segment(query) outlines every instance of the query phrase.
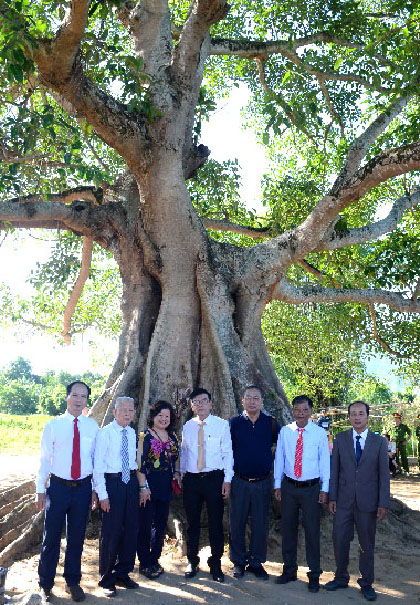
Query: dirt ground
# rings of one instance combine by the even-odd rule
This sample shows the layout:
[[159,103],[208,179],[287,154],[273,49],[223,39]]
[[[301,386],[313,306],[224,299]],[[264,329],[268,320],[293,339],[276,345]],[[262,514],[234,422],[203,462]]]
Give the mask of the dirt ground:
[[[353,543],[351,551],[351,580],[349,588],[332,593],[322,590],[315,595],[307,591],[306,567],[299,566],[298,581],[284,586],[274,584],[274,578],[281,573],[281,554],[274,549],[265,567],[270,575],[270,581],[262,581],[247,573],[241,581],[231,577],[231,565],[226,554],[221,563],[226,576],[224,584],[215,583],[209,576],[206,562],[209,551],[205,547],[201,552],[202,571],[192,580],[186,581],[183,574],[186,561],[169,540],[160,561],[166,572],[156,581],[148,580],[134,572],[132,576],[139,584],[139,588],[134,590],[119,589],[112,602],[133,605],[151,599],[157,605],[186,605],[190,603],[238,605],[255,605],[256,600],[267,605],[297,605],[303,603],[319,603],[325,605],[347,605],[365,602],[356,583],[357,577],[357,543]],[[408,478],[399,478],[392,480],[391,493],[405,504],[399,507],[405,513],[398,519],[399,511],[378,528],[376,558],[376,578],[375,587],[378,594],[378,601],[384,605],[402,603],[413,605],[420,603],[420,543],[417,536],[420,525],[420,475],[413,475]],[[27,553],[27,558],[12,564],[9,569],[6,581],[6,597],[14,600],[24,593],[37,592],[37,571],[38,553]],[[98,552],[96,539],[86,539],[82,564],[83,568],[82,586],[88,594],[87,601],[93,604],[105,601],[98,584]],[[0,488],[11,486],[33,474],[36,468],[36,458],[0,454]],[[324,572],[321,579],[322,584],[333,578],[334,562],[329,525],[323,533],[322,562]],[[61,557],[53,593],[53,602],[59,605],[66,605],[70,602],[64,590]],[[412,527],[417,539],[410,540],[410,533],[401,541],[400,534],[403,530],[402,525]]]

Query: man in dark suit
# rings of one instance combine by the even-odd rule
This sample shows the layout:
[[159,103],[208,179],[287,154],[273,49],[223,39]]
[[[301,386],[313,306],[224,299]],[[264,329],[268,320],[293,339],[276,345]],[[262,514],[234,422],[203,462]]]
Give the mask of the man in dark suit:
[[350,423],[353,428],[337,434],[334,442],[329,495],[329,510],[334,515],[333,540],[336,563],[335,578],[323,587],[330,591],[348,587],[349,577],[348,568],[350,543],[354,536],[354,524],[356,527],[360,546],[359,567],[361,576],[358,580],[363,596],[369,601],[376,601],[376,593],[372,586],[374,579],[374,554],[376,525],[377,519],[383,520],[386,516],[389,505],[390,489],[387,444],[385,438],[368,430],[369,407],[364,401],[356,401],[349,405],[348,412]]

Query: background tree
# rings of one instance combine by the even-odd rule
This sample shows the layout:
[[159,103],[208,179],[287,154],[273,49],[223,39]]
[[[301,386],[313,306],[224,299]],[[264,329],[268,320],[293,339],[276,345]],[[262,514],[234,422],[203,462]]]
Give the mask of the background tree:
[[[217,412],[229,417],[239,405],[241,390],[248,381],[259,383],[269,395],[267,406],[285,421],[290,417],[284,393],[267,353],[261,331],[261,316],[268,303],[360,304],[376,344],[405,358],[418,353],[419,282],[416,172],[420,167],[418,108],[419,9],[416,2],[384,1],[378,10],[371,1],[253,2],[141,0],[137,2],[74,0],[64,5],[55,1],[1,0],[2,73],[1,151],[2,155],[0,222],[1,229],[37,227],[72,232],[83,239],[82,266],[64,310],[63,338],[70,340],[78,297],[89,277],[95,243],[116,259],[122,282],[122,327],[119,356],[93,413],[104,423],[110,418],[109,402],[116,393],[138,397],[141,426],[149,403],[160,396],[181,405],[189,388],[199,383],[213,391]],[[214,185],[223,168],[206,162],[210,152],[200,141],[201,124],[219,96],[241,80],[247,82],[253,94],[249,118],[271,149],[273,166],[265,181],[264,200],[271,211],[259,226],[235,198],[235,168],[214,195],[190,194],[186,182],[197,175],[199,192]],[[231,232],[248,239],[220,236],[214,232]]]

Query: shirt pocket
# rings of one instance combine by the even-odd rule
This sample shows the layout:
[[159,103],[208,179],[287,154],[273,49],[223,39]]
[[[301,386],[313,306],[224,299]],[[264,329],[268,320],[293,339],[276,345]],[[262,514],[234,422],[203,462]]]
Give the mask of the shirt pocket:
[[219,462],[220,458],[220,453],[221,449],[220,442],[220,437],[213,437],[209,436],[206,440],[206,466],[209,467],[213,466]]
[[88,437],[84,436],[86,437],[81,437],[80,443],[81,447],[81,455],[84,456],[91,456],[93,452],[94,438],[92,437]]

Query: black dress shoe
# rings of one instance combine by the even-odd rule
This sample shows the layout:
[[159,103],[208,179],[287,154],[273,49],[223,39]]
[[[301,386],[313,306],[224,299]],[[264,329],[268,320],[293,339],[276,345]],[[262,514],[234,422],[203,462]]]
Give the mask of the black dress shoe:
[[343,589],[348,587],[348,583],[334,579],[334,580],[328,582],[322,587],[328,591],[335,591],[335,590],[343,588]]
[[221,565],[214,565],[210,570],[210,572],[214,581],[222,583],[224,582],[224,575],[220,566]]
[[269,576],[262,564],[260,564],[255,566],[249,565],[246,567],[245,571],[249,572],[254,574],[256,578],[264,580],[268,580]]
[[199,567],[198,569],[198,565],[194,565],[190,563],[189,563],[186,568],[185,570],[185,574],[184,574],[186,578],[192,578],[197,574]]
[[127,589],[134,589],[139,587],[138,583],[137,583],[127,576],[126,578],[117,578],[115,582],[116,585],[125,587]]
[[319,580],[318,578],[309,578],[308,588],[309,592],[316,593],[318,592],[320,587]]
[[245,566],[243,566],[245,565],[235,564],[233,568],[233,577],[237,578],[241,578],[244,576]]
[[361,591],[366,600],[370,601],[374,601],[378,598],[377,597],[376,593],[372,586],[363,586],[362,588],[361,586]]
[[84,601],[86,597],[84,592],[80,585],[76,584],[74,585],[66,585],[65,590],[68,593],[70,593],[73,601],[78,602]]
[[103,587],[102,591],[104,596],[108,598],[114,597],[117,593],[115,586],[111,586],[107,587]]
[[41,601],[43,603],[50,602],[52,595],[52,590],[53,589],[40,587],[40,591]]
[[283,573],[275,579],[275,583],[278,584],[285,584],[297,580],[297,575],[290,575]]

